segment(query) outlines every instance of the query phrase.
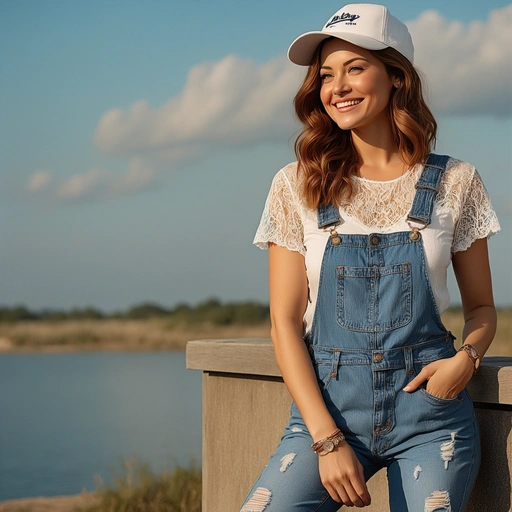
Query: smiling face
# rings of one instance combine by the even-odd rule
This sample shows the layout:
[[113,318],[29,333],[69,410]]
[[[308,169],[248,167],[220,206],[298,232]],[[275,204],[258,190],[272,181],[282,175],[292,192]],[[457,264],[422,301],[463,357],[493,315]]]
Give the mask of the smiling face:
[[320,99],[327,113],[336,124],[343,130],[361,130],[373,126],[380,130],[384,128],[390,129],[390,123],[387,112],[387,108],[393,86],[394,78],[389,76],[383,63],[374,56],[371,52],[340,39],[333,39],[326,42],[322,49],[320,60],[321,64],[320,73],[321,80]]

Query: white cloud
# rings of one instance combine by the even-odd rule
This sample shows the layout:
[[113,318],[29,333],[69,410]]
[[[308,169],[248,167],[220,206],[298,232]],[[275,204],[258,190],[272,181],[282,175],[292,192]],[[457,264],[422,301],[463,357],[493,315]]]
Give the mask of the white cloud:
[[72,199],[83,198],[94,194],[99,188],[103,187],[108,183],[109,175],[108,171],[94,168],[82,174],[74,175],[66,181],[58,186],[56,193],[57,197],[65,199]]
[[190,148],[196,153],[218,147],[225,147],[273,141],[277,138],[287,137],[297,127],[293,118],[291,100],[299,82],[299,76],[305,72],[288,63],[285,58],[279,58],[260,65],[230,54],[219,62],[201,64],[191,69],[184,89],[180,95],[172,98],[159,108],[153,108],[144,100],[136,102],[126,111],[115,109],[106,113],[100,121],[93,139],[101,150],[110,154],[125,154],[133,152]]
[[26,187],[26,191],[31,194],[39,193],[47,189],[50,185],[52,180],[52,176],[50,172],[46,171],[38,171],[33,174],[30,178],[28,182]]
[[470,116],[491,115],[508,118],[512,113],[512,23],[512,5],[491,12],[486,22],[476,21],[466,25],[456,21],[448,21],[435,11],[426,11],[415,20],[407,23],[415,44],[415,64],[427,75],[432,105],[437,114]]
[[[101,118],[94,134],[94,142],[103,153],[130,158],[130,169],[123,175],[95,168],[59,183],[46,171],[35,173],[26,186],[27,192],[63,201],[95,200],[134,194],[169,176],[171,171],[213,152],[236,146],[253,145],[272,142],[285,143],[298,128],[292,109],[292,100],[306,69],[290,64],[283,56],[261,64],[230,55],[217,62],[202,63],[191,69],[182,92],[159,107],[153,107],[145,100],[138,101],[126,110],[117,108],[109,111]],[[427,75],[432,106],[436,114],[477,116],[481,115],[510,116],[512,105],[512,5],[491,12],[486,22],[476,21],[467,25],[454,21],[448,21],[435,11],[427,11],[408,24],[416,46],[416,65]]]
[[[158,108],[153,108],[144,100],[136,102],[127,110],[115,109],[106,113],[100,121],[94,137],[95,142],[102,151],[112,154],[129,154],[135,152],[194,147],[196,153],[214,147],[218,148],[287,139],[297,127],[292,114],[291,101],[304,71],[288,63],[284,57],[260,64],[231,55],[218,62],[203,63],[191,69],[183,91]],[[476,21],[468,25],[455,21],[448,21],[435,11],[427,11],[408,24],[416,45],[416,64],[425,72],[430,85],[433,106],[438,114],[507,116],[511,114],[512,98],[511,83],[512,5],[492,12],[486,22]]]
[[81,174],[76,174],[64,180],[59,180],[48,172],[38,172],[33,174],[29,180],[27,187],[27,191],[32,194],[36,193],[42,198],[48,201],[71,202],[77,202],[92,201],[130,195],[153,186],[158,182],[159,176],[142,158],[134,157],[130,160],[128,172],[122,173],[117,173],[97,168],[93,168]]

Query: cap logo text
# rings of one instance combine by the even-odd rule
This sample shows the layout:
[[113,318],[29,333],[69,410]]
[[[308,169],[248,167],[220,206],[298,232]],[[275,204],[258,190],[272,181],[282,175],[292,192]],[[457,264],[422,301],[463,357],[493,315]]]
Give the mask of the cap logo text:
[[325,27],[327,28],[343,22],[348,22],[349,24],[353,24],[355,20],[356,20],[361,17],[358,15],[343,12],[340,16],[336,15],[327,23]]

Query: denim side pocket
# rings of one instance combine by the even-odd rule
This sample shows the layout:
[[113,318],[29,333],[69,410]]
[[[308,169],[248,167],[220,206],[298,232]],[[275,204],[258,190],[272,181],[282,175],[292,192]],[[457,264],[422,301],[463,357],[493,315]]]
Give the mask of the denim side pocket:
[[426,399],[432,404],[437,405],[449,405],[463,401],[464,398],[462,392],[454,398],[446,398],[438,397],[428,392],[425,387],[420,387],[419,390],[421,395]]

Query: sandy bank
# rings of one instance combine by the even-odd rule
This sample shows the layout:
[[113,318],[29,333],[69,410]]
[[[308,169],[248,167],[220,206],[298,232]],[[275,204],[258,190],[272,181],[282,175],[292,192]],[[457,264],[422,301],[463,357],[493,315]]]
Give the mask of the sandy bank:
[[63,352],[116,351],[183,351],[188,340],[242,337],[269,337],[269,323],[252,326],[231,325],[227,326],[202,325],[188,326],[174,326],[163,320],[155,319],[153,320],[79,320],[54,322],[44,321],[22,321],[9,324],[0,324],[0,353]]
[[4,501],[0,503],[0,512],[76,512],[77,507],[82,507],[94,504],[97,499],[94,494],[88,493],[72,496],[44,497],[30,498]]

